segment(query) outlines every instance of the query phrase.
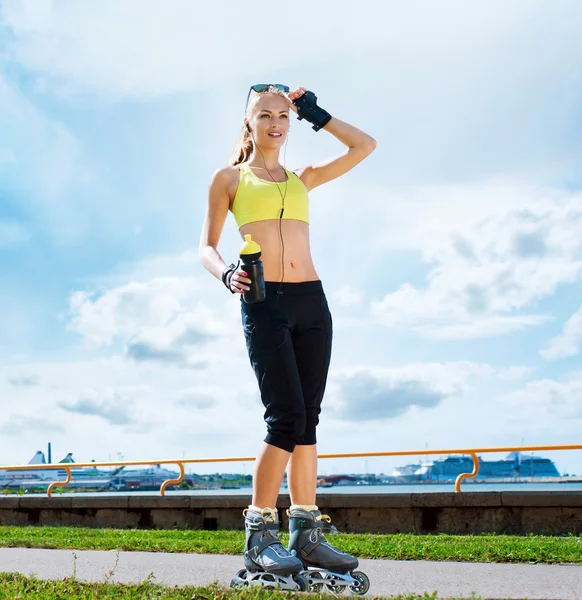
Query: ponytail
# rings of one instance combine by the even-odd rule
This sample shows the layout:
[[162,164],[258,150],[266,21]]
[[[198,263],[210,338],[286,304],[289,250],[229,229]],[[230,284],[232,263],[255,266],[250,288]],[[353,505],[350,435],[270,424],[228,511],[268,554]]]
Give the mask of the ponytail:
[[254,145],[251,134],[243,123],[242,131],[229,159],[229,165],[236,166],[246,161],[250,158]]

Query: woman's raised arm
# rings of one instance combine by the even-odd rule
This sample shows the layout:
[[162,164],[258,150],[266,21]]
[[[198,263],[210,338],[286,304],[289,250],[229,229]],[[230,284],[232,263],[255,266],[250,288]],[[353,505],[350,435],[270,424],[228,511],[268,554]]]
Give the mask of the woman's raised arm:
[[[308,190],[312,189],[345,174],[373,152],[376,146],[376,140],[372,137],[359,129],[331,115],[331,119],[321,128],[333,135],[348,148],[344,154],[313,165],[302,168],[295,171],[305,185]],[[288,94],[290,109],[299,114],[294,102],[308,91],[304,88],[299,88]],[[312,104],[318,110],[323,113],[329,118],[329,113],[322,111],[317,106]]]
[[373,152],[376,146],[375,139],[355,127],[336,118],[332,118],[323,128],[334,136],[349,148],[344,154],[304,168],[295,170],[297,174],[303,182],[308,190],[312,189],[336,178],[346,173],[362,161]]

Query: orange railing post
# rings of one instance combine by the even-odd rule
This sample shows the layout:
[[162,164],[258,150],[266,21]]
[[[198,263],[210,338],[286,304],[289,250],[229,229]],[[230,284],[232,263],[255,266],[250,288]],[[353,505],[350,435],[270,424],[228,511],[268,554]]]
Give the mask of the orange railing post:
[[470,474],[466,473],[459,474],[456,479],[455,484],[455,492],[458,493],[461,491],[460,487],[463,479],[468,478],[474,478],[478,474],[479,468],[478,456],[474,452],[470,452],[472,457],[474,466],[473,470]]
[[71,472],[70,467],[64,466],[66,467],[64,467],[67,472],[67,479],[64,481],[59,481],[51,483],[48,488],[47,492],[47,496],[50,497],[52,496],[52,491],[54,487],[61,486],[66,486],[71,480]]

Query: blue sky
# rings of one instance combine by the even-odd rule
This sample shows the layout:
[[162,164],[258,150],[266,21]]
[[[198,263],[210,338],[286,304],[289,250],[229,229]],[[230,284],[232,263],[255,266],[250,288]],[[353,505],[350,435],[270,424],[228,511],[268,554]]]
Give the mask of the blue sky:
[[[579,443],[582,420],[582,196],[581,192],[582,8],[572,0],[553,5],[540,1],[430,2],[296,2],[291,10],[265,1],[216,2],[202,8],[190,2],[103,1],[98,4],[45,0],[32,3],[6,1],[0,9],[0,131],[0,265],[3,283],[0,298],[0,443],[2,464],[22,464],[51,440],[55,459],[72,451],[77,461],[100,460],[254,455],[264,435],[263,410],[244,346],[238,301],[198,263],[198,245],[211,174],[226,163],[241,126],[248,85],[268,81],[314,90],[325,110],[373,135],[379,144],[372,156],[348,174],[311,192],[311,250],[334,317],[334,348],[319,434],[321,453]],[[293,119],[284,162],[290,169],[343,153],[343,146],[328,133]],[[227,263],[235,259],[241,240],[230,214],[218,249]],[[549,453],[561,472],[582,473],[582,452]],[[363,460],[321,461],[320,472],[364,471]],[[369,459],[367,469],[388,472],[405,459]]]

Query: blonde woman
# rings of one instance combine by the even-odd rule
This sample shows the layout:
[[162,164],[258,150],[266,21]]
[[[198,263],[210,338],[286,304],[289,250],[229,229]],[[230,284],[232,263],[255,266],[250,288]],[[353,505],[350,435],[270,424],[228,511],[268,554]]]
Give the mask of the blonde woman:
[[[215,171],[210,184],[208,206],[200,242],[200,257],[205,268],[225,285],[231,293],[240,295],[242,323],[250,362],[256,375],[264,407],[267,435],[258,453],[254,469],[252,503],[244,512],[246,535],[244,558],[245,568],[234,577],[232,585],[259,583],[265,586],[279,585],[284,589],[304,589],[308,578],[311,589],[322,589],[323,585],[339,590],[348,585],[354,593],[365,593],[369,585],[365,574],[353,571],[358,565],[357,559],[331,546],[322,534],[323,522],[330,518],[320,513],[316,501],[317,458],[316,433],[330,363],[332,340],[332,319],[322,284],[312,261],[309,232],[309,191],[350,171],[374,150],[377,142],[369,135],[331,115],[317,104],[317,97],[303,87],[290,92],[288,87],[280,84],[256,84],[249,89],[241,134],[228,166]],[[280,162],[280,150],[288,138],[290,127],[290,111],[312,124],[314,131],[325,130],[348,148],[343,154],[324,162],[289,171]],[[228,267],[216,249],[229,211],[233,213],[242,239],[248,233],[261,247],[265,282],[266,300],[248,304],[241,296],[252,282],[245,271],[231,263]],[[290,542],[287,550],[278,539],[279,523],[276,503],[286,468],[288,469]]]

